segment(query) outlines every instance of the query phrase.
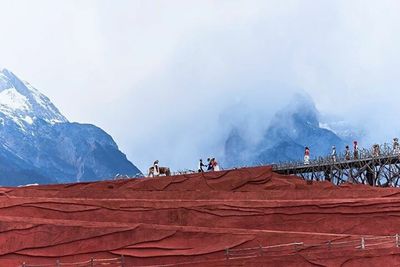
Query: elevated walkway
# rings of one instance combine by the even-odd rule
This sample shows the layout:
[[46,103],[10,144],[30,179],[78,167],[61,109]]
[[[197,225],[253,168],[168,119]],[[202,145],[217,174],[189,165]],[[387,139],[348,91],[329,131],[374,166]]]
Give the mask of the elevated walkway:
[[359,159],[345,160],[343,155],[337,157],[337,161],[333,161],[331,157],[325,158],[321,158],[311,161],[307,164],[296,162],[277,164],[273,165],[273,171],[280,174],[291,175],[296,175],[308,180],[326,180],[338,185],[344,182],[367,184],[374,186],[399,186],[400,170],[400,158],[399,154],[395,153],[386,147],[384,147],[384,152],[379,155],[374,155],[370,152],[366,150],[362,151]]

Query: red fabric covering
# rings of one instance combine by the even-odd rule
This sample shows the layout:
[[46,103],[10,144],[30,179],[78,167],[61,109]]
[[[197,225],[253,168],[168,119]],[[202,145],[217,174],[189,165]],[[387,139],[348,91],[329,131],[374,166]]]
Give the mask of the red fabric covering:
[[[400,201],[398,189],[377,188],[361,185],[345,185],[336,187],[327,182],[316,182],[309,184],[294,176],[284,176],[273,173],[270,167],[258,167],[226,171],[167,177],[41,186],[14,188],[0,188],[0,266],[17,266],[24,262],[31,264],[54,264],[57,259],[62,263],[88,260],[92,258],[114,258],[124,254],[126,266],[141,266],[161,264],[178,264],[185,266],[303,266],[317,265],[326,266],[393,265],[400,260],[399,249],[394,247],[394,241],[383,243],[367,240],[367,250],[356,249],[362,236],[394,235],[400,231]],[[300,248],[293,245],[267,249],[250,257],[243,257],[243,250],[235,253],[235,249],[264,247],[295,242],[304,242]],[[354,242],[349,245],[328,247],[314,244],[323,244],[329,241],[338,242]],[[229,260],[225,260],[227,248]]]

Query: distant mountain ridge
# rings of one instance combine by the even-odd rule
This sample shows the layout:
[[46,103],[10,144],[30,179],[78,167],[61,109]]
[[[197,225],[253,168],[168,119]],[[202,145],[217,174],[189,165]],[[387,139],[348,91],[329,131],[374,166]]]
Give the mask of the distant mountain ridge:
[[321,127],[321,123],[319,120],[319,113],[314,104],[311,98],[305,95],[299,94],[289,104],[286,108],[276,113],[263,135],[262,139],[255,145],[250,145],[241,134],[240,128],[236,126],[230,133],[225,143],[225,163],[230,167],[248,165],[268,164],[281,162],[294,161],[300,161],[303,159],[304,149],[307,145],[311,150],[311,157],[326,156],[330,154],[332,146],[336,145],[338,153],[343,150],[348,140],[343,139],[331,130]]
[[142,174],[138,168],[130,162],[118,148],[112,137],[98,127],[88,124],[70,123],[48,98],[28,83],[23,81],[6,68],[0,71],[0,185],[16,185],[34,183],[47,183],[70,182],[97,180],[113,177],[118,173],[133,176]]

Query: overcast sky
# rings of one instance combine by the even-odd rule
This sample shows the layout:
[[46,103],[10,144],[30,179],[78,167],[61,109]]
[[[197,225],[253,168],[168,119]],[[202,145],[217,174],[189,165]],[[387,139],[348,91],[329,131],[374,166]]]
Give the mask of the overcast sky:
[[385,141],[400,133],[399,107],[400,53],[400,1],[351,1],[281,0],[271,1],[148,1],[120,0],[116,1],[62,0],[0,0],[0,66],[9,69],[47,95],[69,120],[96,124],[111,134],[130,160],[144,170],[155,158],[174,168],[194,168],[199,156],[220,155],[230,121],[244,121],[255,124],[278,109],[294,91],[303,90],[310,94],[321,112],[336,115],[355,125],[366,127],[369,139]]

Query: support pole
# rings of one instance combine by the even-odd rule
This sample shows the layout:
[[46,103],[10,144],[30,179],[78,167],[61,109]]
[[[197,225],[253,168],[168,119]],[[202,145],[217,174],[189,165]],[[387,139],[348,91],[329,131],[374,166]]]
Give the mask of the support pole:
[[125,267],[125,262],[124,255],[121,255],[121,267]]
[[400,242],[399,238],[400,240],[399,235],[400,234],[396,234],[395,239],[397,249],[398,248],[400,247],[400,243],[399,240]]
[[294,243],[294,248],[296,252],[300,250],[303,243]]
[[368,169],[367,170],[366,175],[367,181],[370,186],[373,186],[374,184],[374,177],[375,175],[373,171]]
[[94,267],[94,260],[95,259],[91,258],[90,263],[90,267]]
[[365,249],[365,239],[363,236],[361,239],[361,249]]
[[332,170],[328,169],[324,172],[325,180],[331,182],[331,171]]
[[226,248],[225,250],[226,260],[229,260],[229,248]]

